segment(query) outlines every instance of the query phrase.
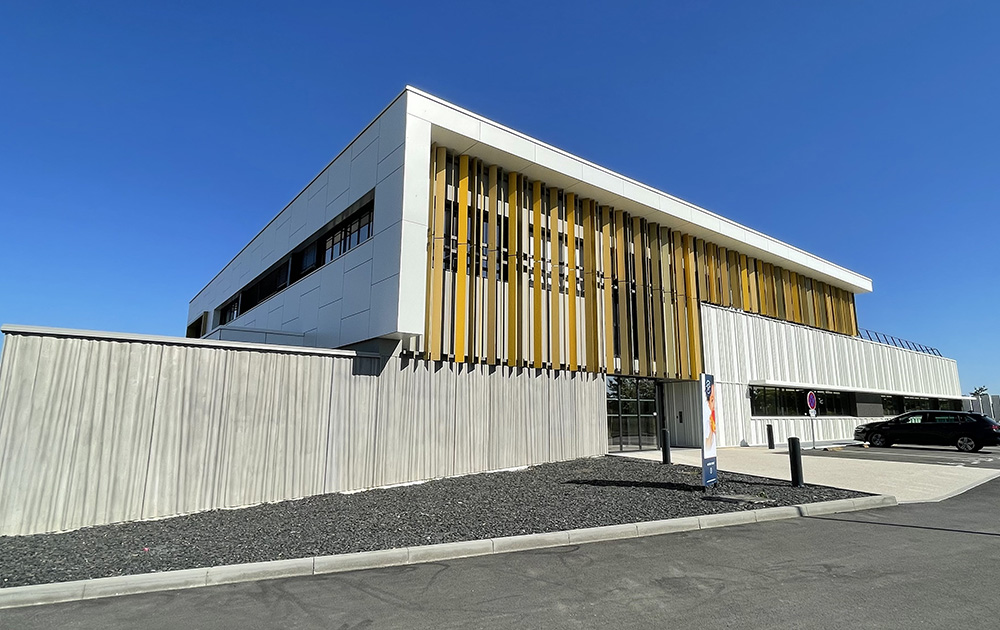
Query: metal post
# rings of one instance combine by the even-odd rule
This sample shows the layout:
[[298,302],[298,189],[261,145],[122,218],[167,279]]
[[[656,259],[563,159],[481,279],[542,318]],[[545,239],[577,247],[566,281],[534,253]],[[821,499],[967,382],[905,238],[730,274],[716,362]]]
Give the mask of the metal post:
[[662,464],[671,464],[671,456],[669,438],[669,431],[665,423],[661,431],[661,436]]
[[767,441],[768,449],[772,450],[776,449],[775,448],[773,426],[774,425],[768,424],[766,425]]
[[788,440],[788,449],[790,462],[791,476],[791,485],[794,487],[804,487],[800,442],[798,437],[790,437]]

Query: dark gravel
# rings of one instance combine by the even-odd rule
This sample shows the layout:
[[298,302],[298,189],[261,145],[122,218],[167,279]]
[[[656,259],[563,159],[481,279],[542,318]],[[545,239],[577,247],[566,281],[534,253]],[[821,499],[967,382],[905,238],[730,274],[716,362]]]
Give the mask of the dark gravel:
[[758,505],[705,500],[700,484],[700,469],[605,456],[543,465],[519,471],[473,475],[400,487],[349,494],[333,494],[233,510],[218,510],[161,520],[97,526],[59,534],[0,537],[0,587],[4,587],[373,550],[534,533],[761,508],[863,496],[863,493],[818,486],[793,488],[786,482],[721,472],[715,494],[738,494],[766,498],[772,502]]

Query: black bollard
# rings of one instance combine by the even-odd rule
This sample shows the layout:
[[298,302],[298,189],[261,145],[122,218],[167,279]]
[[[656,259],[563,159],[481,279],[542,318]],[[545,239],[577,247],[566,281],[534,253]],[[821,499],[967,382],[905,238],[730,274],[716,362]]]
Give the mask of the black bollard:
[[804,487],[800,442],[798,437],[790,437],[788,440],[788,448],[791,471],[791,485],[794,487]]
[[671,457],[669,439],[669,429],[665,426],[663,426],[661,433],[662,464],[671,464]]
[[766,428],[768,449],[773,450],[775,449],[774,436],[773,429],[773,425],[767,423]]

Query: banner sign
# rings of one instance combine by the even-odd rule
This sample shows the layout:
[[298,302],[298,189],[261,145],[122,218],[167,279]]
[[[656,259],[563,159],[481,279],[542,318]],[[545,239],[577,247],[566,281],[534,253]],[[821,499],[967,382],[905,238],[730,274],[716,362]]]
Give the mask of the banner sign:
[[712,375],[702,373],[699,380],[700,384],[700,392],[702,396],[702,422],[703,430],[702,453],[702,478],[704,486],[710,486],[717,483],[717,426],[715,406],[715,388],[714,379]]

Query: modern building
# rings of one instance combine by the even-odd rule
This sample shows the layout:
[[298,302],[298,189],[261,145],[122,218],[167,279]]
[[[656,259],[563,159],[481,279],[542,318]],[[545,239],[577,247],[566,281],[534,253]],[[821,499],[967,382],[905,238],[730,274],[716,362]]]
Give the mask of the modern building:
[[859,418],[880,417],[915,408],[962,406],[956,363],[932,349],[858,331],[855,296],[873,290],[868,278],[735,222],[572,155],[409,86],[286,207],[190,302],[188,335],[194,337],[396,352],[424,360],[606,375],[609,448],[655,448],[658,418],[666,417],[677,444],[696,444],[699,430],[691,397],[700,372],[713,373],[719,386],[721,445],[762,444],[766,422],[777,426],[779,436],[804,431],[807,390],[818,392],[821,437],[849,437]]
[[[858,329],[854,296],[873,290],[866,277],[408,86],[197,294],[190,303],[186,338],[5,326],[0,383],[0,535],[44,532],[295,498],[656,446],[661,425],[677,447],[701,444],[699,375],[715,375],[718,445],[763,444],[768,423],[778,437],[850,438],[856,424],[911,409],[962,407],[956,362],[930,348]],[[810,422],[805,403],[807,391],[817,393],[818,417]]]

